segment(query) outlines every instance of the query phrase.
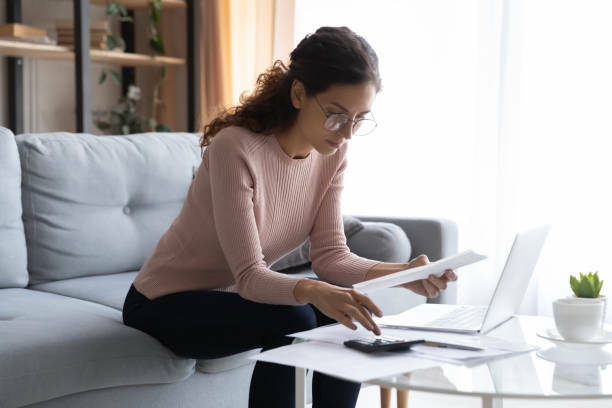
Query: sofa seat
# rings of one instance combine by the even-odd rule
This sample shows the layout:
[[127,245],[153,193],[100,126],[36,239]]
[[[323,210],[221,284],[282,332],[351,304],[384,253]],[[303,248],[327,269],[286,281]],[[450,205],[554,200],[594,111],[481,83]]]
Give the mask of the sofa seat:
[[15,407],[89,390],[128,385],[170,383],[190,377],[195,372],[195,360],[179,358],[153,338],[122,323],[121,312],[106,306],[54,294],[20,288],[0,289],[0,406],[4,408]]
[[[29,286],[29,289],[61,295],[96,303],[119,310],[119,319],[121,319],[121,312],[126,294],[137,273],[137,272],[122,273],[96,276],[92,276],[69,279]],[[258,353],[260,349],[255,349],[216,359],[197,359],[196,370],[206,373],[218,373],[254,363],[247,358]],[[311,271],[310,275],[315,276]]]
[[62,295],[100,304],[117,310],[122,311],[125,298],[130,286],[138,272],[137,271],[103,275],[89,276],[67,279],[32,285],[28,287],[30,289]]

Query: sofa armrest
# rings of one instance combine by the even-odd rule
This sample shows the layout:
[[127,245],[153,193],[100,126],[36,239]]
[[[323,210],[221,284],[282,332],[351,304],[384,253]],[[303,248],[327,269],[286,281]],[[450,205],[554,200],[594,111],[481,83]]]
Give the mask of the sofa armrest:
[[[412,258],[425,253],[432,262],[457,253],[458,239],[458,233],[457,226],[452,220],[433,218],[411,218],[395,217],[373,216],[355,216],[362,221],[373,222],[386,222],[395,224],[402,228],[408,237],[412,248]],[[457,300],[457,282],[449,284],[447,289],[441,293],[441,295],[432,299],[428,299],[428,303],[439,303],[454,304]]]

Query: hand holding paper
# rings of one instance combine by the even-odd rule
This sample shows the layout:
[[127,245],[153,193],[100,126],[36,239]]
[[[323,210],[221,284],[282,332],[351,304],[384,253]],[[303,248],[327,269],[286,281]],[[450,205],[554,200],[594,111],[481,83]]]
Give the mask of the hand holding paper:
[[487,258],[485,255],[478,254],[471,250],[468,250],[461,253],[430,263],[426,265],[397,272],[381,277],[358,283],[352,286],[356,289],[362,292],[370,292],[377,289],[387,288],[408,283],[414,281],[427,278],[431,275],[440,276],[448,269],[455,269],[478,262]]

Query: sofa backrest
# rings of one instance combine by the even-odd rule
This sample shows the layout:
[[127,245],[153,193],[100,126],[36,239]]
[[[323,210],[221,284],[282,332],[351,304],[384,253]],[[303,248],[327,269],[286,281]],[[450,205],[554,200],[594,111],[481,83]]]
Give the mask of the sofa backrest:
[[186,133],[147,133],[124,136],[98,136],[87,134],[56,132],[18,135],[16,139],[21,160],[23,216],[28,249],[28,266],[30,283],[35,284],[77,277],[132,271],[139,269],[179,212],[193,177],[193,171],[201,162],[198,134]]
[[0,288],[19,287],[26,287],[28,282],[26,242],[22,220],[21,189],[21,173],[19,157],[13,133],[8,129],[0,126]]

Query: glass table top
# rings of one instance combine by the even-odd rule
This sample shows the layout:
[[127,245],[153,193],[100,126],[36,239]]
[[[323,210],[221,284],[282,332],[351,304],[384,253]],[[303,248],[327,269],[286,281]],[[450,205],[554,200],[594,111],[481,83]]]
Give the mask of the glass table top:
[[[505,323],[487,335],[511,341],[522,341],[540,348],[539,350],[490,361],[472,367],[450,364],[414,371],[410,373],[381,378],[367,382],[374,384],[401,389],[471,395],[526,398],[597,398],[612,397],[612,347],[609,345],[595,349],[574,347],[561,349],[550,341],[535,335],[540,330],[554,327],[553,318],[534,316],[518,316]],[[562,353],[571,360],[580,362],[570,364],[551,361],[538,356],[549,351]],[[609,357],[605,360],[600,360],[600,356]],[[589,365],[582,362],[586,360],[590,360]],[[612,329],[607,325],[606,330]]]

